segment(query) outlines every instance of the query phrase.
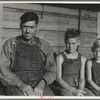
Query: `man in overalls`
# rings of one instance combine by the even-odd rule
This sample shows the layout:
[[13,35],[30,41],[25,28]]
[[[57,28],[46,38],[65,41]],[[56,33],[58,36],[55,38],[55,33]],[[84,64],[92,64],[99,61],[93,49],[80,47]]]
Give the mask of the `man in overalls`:
[[5,91],[6,91],[6,95],[14,95],[37,96],[43,96],[41,95],[48,96],[52,96],[53,94],[49,87],[48,88],[48,84],[50,84],[55,80],[56,74],[56,66],[52,48],[47,42],[35,36],[36,34],[38,22],[38,17],[36,13],[32,12],[25,12],[20,18],[21,22],[20,23],[20,27],[22,34],[21,36],[15,37],[10,39],[5,42],[2,48],[0,58],[0,76],[2,83],[6,86]]

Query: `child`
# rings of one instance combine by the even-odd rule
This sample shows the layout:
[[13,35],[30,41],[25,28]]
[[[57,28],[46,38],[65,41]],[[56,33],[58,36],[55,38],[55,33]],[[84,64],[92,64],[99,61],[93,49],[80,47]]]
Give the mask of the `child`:
[[87,86],[88,89],[90,89],[90,91],[94,93],[96,96],[100,96],[100,38],[99,38],[95,40],[93,44],[92,50],[93,54],[94,57],[88,60],[87,60],[86,64],[86,68],[87,72],[86,70],[87,75],[86,73],[87,77],[87,81],[89,84]]
[[80,44],[80,31],[76,29],[67,29],[66,33],[65,34],[65,38],[66,50],[60,53],[57,57],[57,81],[60,86],[60,89],[61,95],[66,96],[80,96],[89,95],[87,96],[93,95],[90,91],[86,89],[83,91],[85,83],[84,75],[85,71],[84,68],[85,70],[85,64],[86,58],[81,55],[78,51],[78,48]]

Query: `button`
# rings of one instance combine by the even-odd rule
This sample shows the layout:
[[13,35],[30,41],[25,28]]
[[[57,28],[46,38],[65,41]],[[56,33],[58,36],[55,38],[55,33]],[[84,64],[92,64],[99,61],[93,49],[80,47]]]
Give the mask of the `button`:
[[28,43],[30,44],[32,42],[29,41]]

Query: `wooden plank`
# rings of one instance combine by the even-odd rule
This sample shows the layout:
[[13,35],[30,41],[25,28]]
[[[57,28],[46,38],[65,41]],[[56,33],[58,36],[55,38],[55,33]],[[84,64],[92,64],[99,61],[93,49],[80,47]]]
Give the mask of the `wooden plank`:
[[56,7],[52,6],[44,5],[44,11],[46,12],[59,13],[60,13],[60,7]]
[[[93,57],[92,51],[91,51],[91,48],[88,48],[88,47],[79,47],[79,52],[88,59]],[[54,47],[55,49],[54,49],[56,53],[58,54],[66,49],[67,48],[65,46],[58,46],[58,47]],[[58,50],[58,51],[57,50]],[[57,52],[56,51],[57,51]]]
[[79,13],[77,9],[72,9],[66,8],[56,7],[52,6],[44,5],[44,11],[46,12],[50,12],[55,13],[64,14],[75,15],[79,15]]
[[[30,10],[26,10],[18,9],[7,8],[3,8],[3,20],[10,20],[19,21],[21,16],[23,16],[21,15],[28,11],[32,11]],[[41,18],[41,14],[43,13],[36,11],[32,10],[33,12],[37,13],[37,15],[39,16],[39,20]]]
[[93,20],[81,20],[80,24],[80,28],[82,32],[96,32],[97,28],[96,24],[97,26],[97,22]]
[[19,28],[20,24],[20,22],[16,21],[4,20],[3,21],[3,27],[6,28]]
[[66,48],[65,46],[64,46],[60,46],[59,49],[59,53],[67,49]]
[[[59,35],[59,32],[57,31],[38,31],[36,35],[36,36],[40,37],[40,38],[45,40],[49,42],[51,45],[52,46],[59,46],[59,37],[58,39]],[[2,39],[5,41],[6,40],[12,37],[13,37],[21,35],[21,31],[20,30],[12,29],[3,29]]]
[[77,15],[78,17],[79,13],[79,10],[77,9],[66,8],[60,7],[60,14],[66,14],[73,15]]
[[97,15],[97,37],[100,38],[100,12],[98,12]]
[[47,41],[52,45],[50,46],[59,46],[59,37],[58,39],[59,35],[59,32],[57,31],[38,31],[37,34],[37,36],[41,38],[42,39],[46,40]]
[[[2,32],[2,28],[3,20],[2,22],[3,16],[3,4],[0,4],[0,39],[1,41],[3,30]],[[2,43],[0,41],[0,50],[1,48]]]
[[93,57],[93,52],[92,54],[91,48],[85,47],[80,47],[79,50],[80,53],[88,59]]
[[20,9],[30,9],[28,10],[32,9],[30,10],[42,11],[43,7],[44,6],[39,4],[33,3],[3,3],[3,7],[13,8]]
[[86,37],[93,39],[95,39],[97,35],[97,33],[91,32],[81,32],[81,33],[80,37],[83,38],[88,38]]
[[[77,17],[75,16],[63,14],[60,15],[60,14],[53,13],[43,12],[43,16],[42,14],[41,16],[42,12],[35,11],[38,15],[40,20],[53,21],[59,21],[60,20],[65,21],[66,18],[74,19],[78,20],[78,15]],[[12,20],[18,21],[21,15],[25,12],[27,11],[25,11],[16,9],[8,8],[3,8],[4,11],[3,16],[4,21],[5,20],[9,20],[7,19]],[[42,15],[43,18],[41,18]]]
[[[70,20],[72,19],[67,19],[66,22],[62,23],[64,22],[57,22],[51,21],[53,22],[49,21],[41,21],[40,19],[39,25],[39,29],[44,30],[59,30],[60,28],[60,31],[65,31],[67,28],[72,27],[77,28],[77,23],[78,25],[77,20],[74,19]],[[6,28],[19,28],[20,22],[18,21],[8,20],[4,20],[3,23],[3,27]]]
[[[88,32],[84,33],[82,32],[80,37],[81,43],[81,45],[88,47],[90,47],[95,39],[96,39],[96,33],[89,32],[88,34]],[[65,46],[64,38],[65,34],[65,32],[60,32],[59,40],[60,42],[60,46]]]
[[85,10],[81,10],[81,16],[83,16],[89,18],[93,17],[96,18],[97,16],[97,12]]
[[[59,23],[53,22],[39,22],[39,29],[44,30],[59,30]],[[20,24],[21,23],[17,21],[5,20],[3,22],[3,27],[6,28],[14,28],[18,29]]]
[[81,44],[82,46],[91,47],[95,39],[87,38],[89,37],[85,38],[84,37],[82,38],[81,39]]

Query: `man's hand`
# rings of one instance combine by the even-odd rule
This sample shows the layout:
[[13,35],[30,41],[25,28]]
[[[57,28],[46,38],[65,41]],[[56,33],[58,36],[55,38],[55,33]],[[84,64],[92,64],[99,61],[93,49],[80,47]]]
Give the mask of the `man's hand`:
[[34,87],[34,91],[33,91],[35,96],[42,96],[44,91],[45,84],[46,84],[44,80],[42,80]]
[[74,96],[84,96],[84,93],[86,93],[82,90],[74,88],[72,91],[71,91]]
[[19,88],[23,93],[25,96],[34,96],[34,94],[33,90],[31,86],[24,83],[22,84],[21,84]]

